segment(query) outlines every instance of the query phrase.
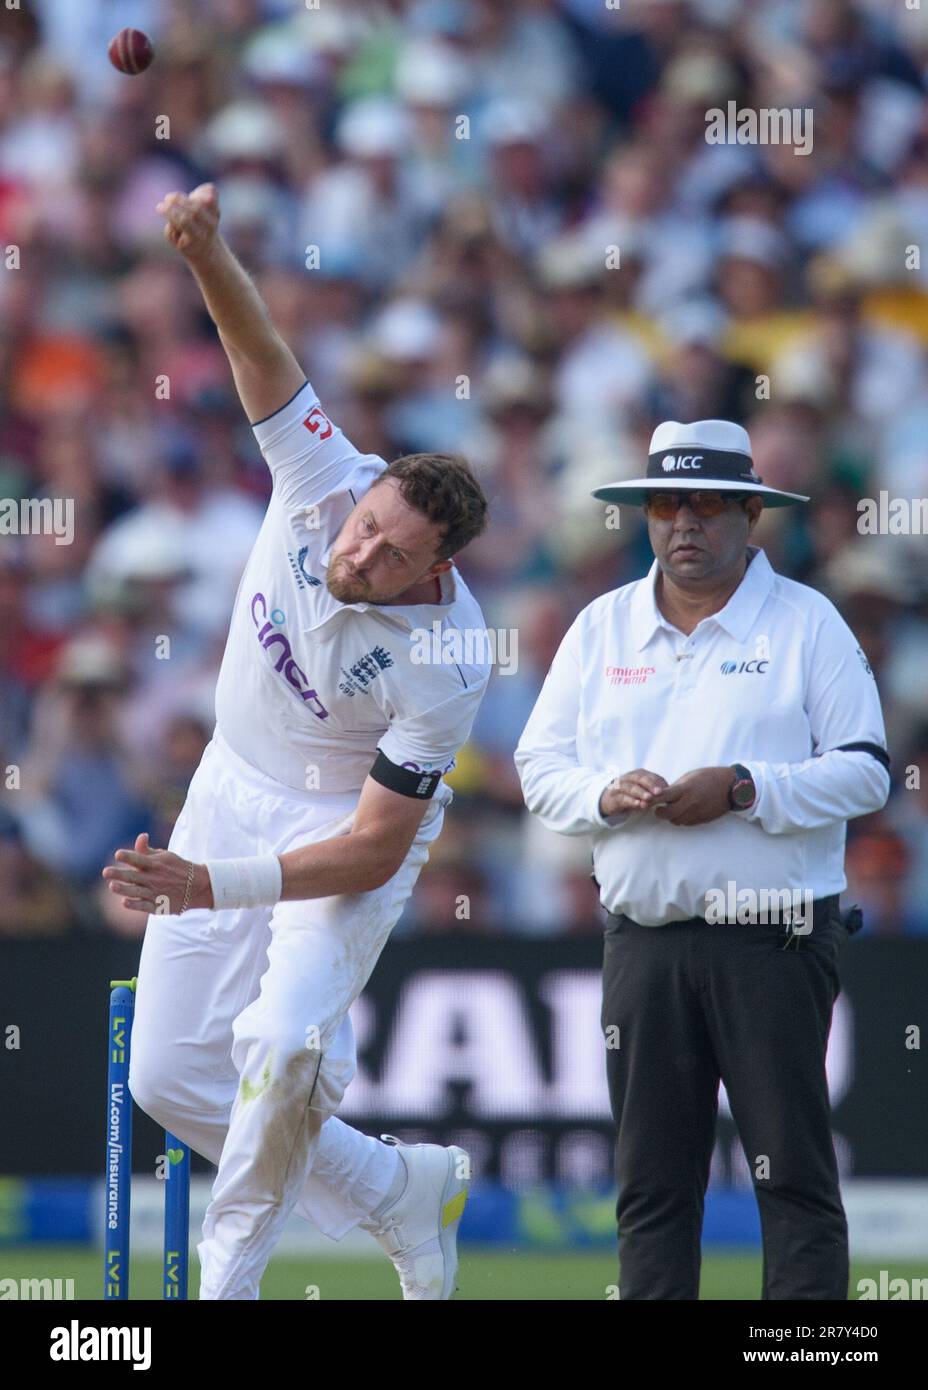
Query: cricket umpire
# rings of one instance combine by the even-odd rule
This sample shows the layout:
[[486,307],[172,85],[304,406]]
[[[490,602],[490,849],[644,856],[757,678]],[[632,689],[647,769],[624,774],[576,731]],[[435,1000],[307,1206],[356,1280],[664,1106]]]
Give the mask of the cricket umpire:
[[806,502],[808,498],[767,487],[754,471],[748,433],[730,421],[660,424],[651,440],[646,477],[597,488],[597,499],[643,508],[655,561],[646,577],[601,596],[582,611],[563,639],[515,754],[527,807],[555,832],[592,836],[593,872],[607,916],[602,1021],[615,1125],[621,1299],[696,1299],[699,1291],[701,1227],[722,1079],[753,1178],[763,1231],[762,1299],[847,1299],[847,1230],[831,1133],[825,1055],[838,979],[839,946],[860,916],[840,913],[847,820],[882,808],[891,787],[884,724],[873,672],[850,629],[824,595],[774,572],[763,550],[749,542],[763,508]]

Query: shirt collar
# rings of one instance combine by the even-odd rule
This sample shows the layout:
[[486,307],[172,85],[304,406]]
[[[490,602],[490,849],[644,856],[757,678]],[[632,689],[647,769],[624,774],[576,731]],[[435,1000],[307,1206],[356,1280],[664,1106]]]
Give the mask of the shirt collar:
[[[763,550],[751,545],[748,549],[750,562],[740,583],[723,608],[709,616],[735,640],[744,642],[752,627],[762,606],[773,586],[775,574]],[[646,577],[637,584],[631,605],[632,634],[637,649],[642,650],[651,640],[659,628],[676,631],[660,611],[656,603],[655,586],[660,567],[656,558]]]

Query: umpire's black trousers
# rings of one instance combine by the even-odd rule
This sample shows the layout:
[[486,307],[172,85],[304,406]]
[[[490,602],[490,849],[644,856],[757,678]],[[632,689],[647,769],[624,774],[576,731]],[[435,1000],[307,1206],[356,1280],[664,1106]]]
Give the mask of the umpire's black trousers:
[[840,988],[837,965],[840,943],[847,935],[835,896],[813,904],[813,931],[799,938],[777,924],[708,924],[699,918],[651,928],[610,913],[605,937],[603,1011],[609,1090],[617,1134],[616,1159],[620,1299],[683,1300],[698,1298],[703,1210],[715,1133],[719,1081],[724,1079],[734,1119],[752,1172],[763,1231],[763,1299],[847,1299],[849,1274],[846,1219],[840,1197],[824,1062],[833,1004]]

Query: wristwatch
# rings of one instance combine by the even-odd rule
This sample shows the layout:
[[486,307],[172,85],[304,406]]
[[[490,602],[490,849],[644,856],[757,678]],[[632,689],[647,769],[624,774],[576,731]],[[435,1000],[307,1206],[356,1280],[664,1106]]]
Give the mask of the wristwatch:
[[748,769],[743,764],[735,764],[731,766],[734,774],[734,780],[729,790],[728,797],[730,809],[734,811],[743,811],[749,809],[755,802],[757,793],[755,783]]

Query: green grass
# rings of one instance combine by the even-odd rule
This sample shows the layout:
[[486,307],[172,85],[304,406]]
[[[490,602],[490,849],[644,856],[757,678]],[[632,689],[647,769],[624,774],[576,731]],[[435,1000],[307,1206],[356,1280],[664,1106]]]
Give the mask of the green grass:
[[[615,1263],[610,1256],[599,1253],[546,1254],[465,1249],[461,1256],[458,1299],[548,1301],[605,1299],[607,1287],[617,1282]],[[275,1300],[305,1299],[307,1286],[316,1285],[320,1300],[386,1300],[399,1298],[399,1285],[388,1260],[298,1259],[279,1257],[270,1262],[262,1286],[262,1299]],[[77,1299],[100,1299],[102,1254],[71,1246],[0,1247],[0,1278],[74,1278]],[[701,1297],[710,1300],[756,1300],[760,1293],[760,1259],[755,1255],[734,1253],[714,1254],[704,1258]],[[160,1299],[160,1270],[158,1260],[137,1258],[131,1266],[132,1299]],[[928,1265],[896,1262],[882,1265],[893,1277],[928,1278]],[[851,1290],[862,1276],[878,1279],[881,1265],[856,1263],[852,1267]],[[191,1259],[191,1296],[196,1297],[198,1268],[195,1255]]]

